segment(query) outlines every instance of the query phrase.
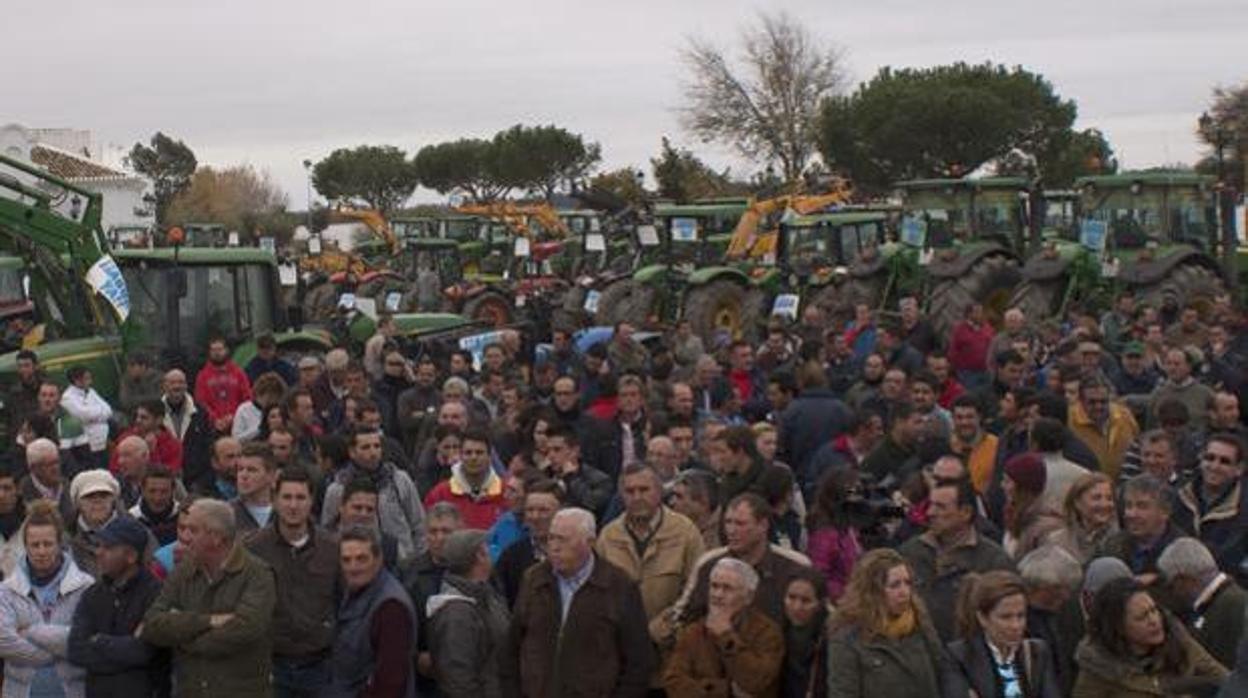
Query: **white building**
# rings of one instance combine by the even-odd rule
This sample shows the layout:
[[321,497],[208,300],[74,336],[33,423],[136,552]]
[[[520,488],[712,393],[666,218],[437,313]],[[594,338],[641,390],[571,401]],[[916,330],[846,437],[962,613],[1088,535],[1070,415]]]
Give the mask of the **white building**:
[[16,124],[0,125],[0,153],[17,160],[33,164],[55,176],[88,191],[101,194],[103,199],[102,228],[107,232],[117,228],[150,228],[154,223],[154,213],[143,198],[150,188],[146,179],[100,162],[93,148],[91,132],[77,129],[41,129],[27,128]]

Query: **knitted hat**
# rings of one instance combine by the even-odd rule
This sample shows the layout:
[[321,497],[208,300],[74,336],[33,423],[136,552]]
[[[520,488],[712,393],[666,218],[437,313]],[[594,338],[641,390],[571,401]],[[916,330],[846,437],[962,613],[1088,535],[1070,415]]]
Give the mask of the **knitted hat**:
[[1083,592],[1094,595],[1103,587],[1110,582],[1118,579],[1131,577],[1132,573],[1129,567],[1120,559],[1113,557],[1100,557],[1091,561],[1087,568],[1083,584]]
[[1035,494],[1039,494],[1044,490],[1046,478],[1046,469],[1043,459],[1037,454],[1028,452],[1016,455],[1005,462],[1005,473],[1020,489]]
[[450,534],[443,543],[442,556],[448,571],[455,574],[465,574],[472,568],[478,552],[487,539],[487,532],[477,529],[463,529]]
[[98,492],[107,492],[116,496],[119,491],[119,486],[113,475],[106,470],[98,469],[92,469],[81,472],[74,477],[70,485],[71,502],[77,503],[80,498]]

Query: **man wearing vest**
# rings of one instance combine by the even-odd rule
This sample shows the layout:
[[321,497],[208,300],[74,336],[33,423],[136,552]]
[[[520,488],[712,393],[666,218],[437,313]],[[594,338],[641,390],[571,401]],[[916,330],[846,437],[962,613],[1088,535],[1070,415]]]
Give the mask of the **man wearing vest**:
[[339,559],[346,592],[340,604],[331,660],[331,683],[324,695],[328,698],[413,698],[415,694],[412,655],[417,630],[414,609],[407,593],[397,579],[385,570],[379,538],[375,530],[352,526],[341,533],[339,545]]

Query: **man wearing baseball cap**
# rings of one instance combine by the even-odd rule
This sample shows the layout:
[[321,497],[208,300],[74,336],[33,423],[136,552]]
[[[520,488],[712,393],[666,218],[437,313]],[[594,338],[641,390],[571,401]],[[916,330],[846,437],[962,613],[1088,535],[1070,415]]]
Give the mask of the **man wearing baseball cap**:
[[148,543],[148,533],[142,524],[129,517],[117,516],[95,533],[98,579],[85,593],[75,613],[68,641],[68,659],[87,670],[86,686],[88,695],[104,698],[135,698],[169,694],[169,666],[167,653],[136,637],[136,633],[145,613],[160,592],[160,583],[144,565],[144,552]]

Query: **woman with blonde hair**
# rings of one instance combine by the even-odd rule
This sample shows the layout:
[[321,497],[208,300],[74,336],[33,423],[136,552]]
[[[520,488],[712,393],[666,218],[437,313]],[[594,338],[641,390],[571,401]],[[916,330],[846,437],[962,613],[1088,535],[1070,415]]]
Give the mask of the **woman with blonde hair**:
[[1104,540],[1117,531],[1117,514],[1112,480],[1104,473],[1094,472],[1083,476],[1074,483],[1067,494],[1064,505],[1065,526],[1049,535],[1048,542],[1057,544],[1070,552],[1083,564],[1088,563]]
[[914,589],[914,574],[907,562],[895,549],[881,548],[869,552],[857,562],[831,625],[828,666],[828,697],[833,698],[927,698],[940,695],[940,678],[946,666],[944,652],[936,632]]
[[945,696],[962,696],[975,695],[979,698],[1059,698],[1061,692],[1051,651],[1043,640],[1025,638],[1028,605],[1024,583],[1018,575],[1008,571],[991,571],[981,575],[969,574],[962,579],[958,607],[960,638],[949,645],[950,669],[943,678]]

